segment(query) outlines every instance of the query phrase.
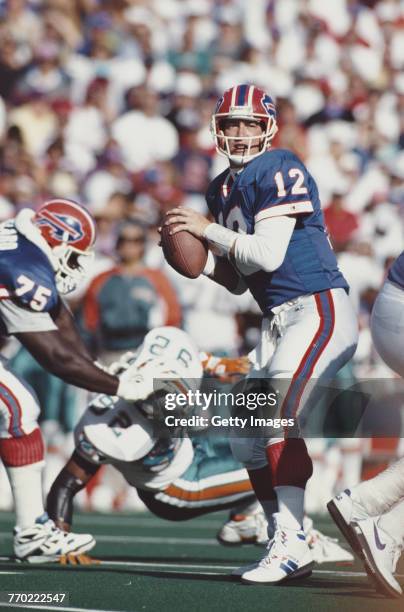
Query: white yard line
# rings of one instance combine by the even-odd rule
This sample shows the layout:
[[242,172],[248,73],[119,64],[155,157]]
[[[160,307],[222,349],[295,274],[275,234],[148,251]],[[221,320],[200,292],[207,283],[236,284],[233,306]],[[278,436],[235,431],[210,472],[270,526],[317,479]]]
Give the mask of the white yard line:
[[[120,565],[136,567],[156,567],[167,569],[165,570],[178,572],[178,569],[190,569],[223,570],[229,571],[236,569],[240,565],[210,565],[194,564],[165,562],[165,563],[150,561],[145,561],[139,562],[133,561],[100,561],[101,565]],[[345,570],[329,570],[315,569],[312,574],[323,575],[334,575],[346,577],[365,577],[367,576],[366,572],[362,572]],[[397,575],[398,578],[404,578],[404,575]],[[222,572],[208,572],[211,573],[215,573],[219,575]],[[170,568],[176,568],[173,570]]]
[[163,544],[174,544],[189,545],[218,546],[218,543],[216,539],[202,538],[191,538],[183,539],[185,538],[167,537],[143,536],[111,536],[107,535],[99,536],[94,536],[98,542],[115,542],[132,544],[130,543],[138,543],[157,544],[161,546]]
[[[218,544],[217,539],[193,538],[189,538],[185,539],[183,538],[148,536],[135,536],[123,535],[119,536],[109,535],[96,535],[95,537],[98,542],[114,542],[122,544],[129,544],[141,543],[161,545],[164,544],[180,544],[186,546],[190,545],[217,546]],[[10,540],[14,536],[9,532],[0,532],[0,539]]]
[[[197,573],[204,575],[219,575],[226,571],[230,571],[236,569],[240,565],[233,565],[189,564],[185,562],[181,562],[177,563],[173,562],[135,561],[115,561],[101,560],[99,565],[106,566],[119,566],[150,569],[155,568],[163,569],[169,572],[177,572],[180,570],[207,570]],[[365,577],[368,575],[364,572],[345,570],[335,570],[315,569],[312,574],[319,575],[331,575],[345,577]],[[13,561],[8,557],[0,557],[0,561]],[[397,575],[398,578],[404,578],[404,575]],[[18,572],[3,572],[6,573],[20,573]],[[24,569],[27,570],[26,564]],[[213,570],[220,570],[218,571],[211,571]]]
[[[170,529],[170,524],[166,521],[155,522],[155,519],[149,519],[142,515],[134,513],[133,515],[122,515],[116,518],[109,516],[97,515],[87,516],[83,514],[75,516],[75,524],[80,525],[94,525],[120,527],[120,526],[135,527],[142,527],[149,528],[154,530],[159,529]],[[210,522],[206,520],[198,520],[192,523],[192,529],[209,529],[213,530],[218,528],[217,522]],[[6,520],[14,521],[15,517],[14,513],[0,511],[0,520],[4,518]]]

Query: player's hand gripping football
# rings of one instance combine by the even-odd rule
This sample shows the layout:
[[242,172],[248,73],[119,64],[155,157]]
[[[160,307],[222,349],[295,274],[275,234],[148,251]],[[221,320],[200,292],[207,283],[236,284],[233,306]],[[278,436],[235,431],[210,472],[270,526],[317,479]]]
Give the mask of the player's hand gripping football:
[[206,217],[192,209],[183,207],[177,207],[167,212],[164,224],[165,226],[169,226],[175,223],[179,224],[170,230],[171,236],[181,231],[186,230],[198,238],[203,238],[205,228],[212,223]]
[[218,378],[222,382],[232,382],[236,377],[248,374],[251,366],[249,359],[245,356],[236,358],[216,357],[205,352],[202,362],[205,372]]

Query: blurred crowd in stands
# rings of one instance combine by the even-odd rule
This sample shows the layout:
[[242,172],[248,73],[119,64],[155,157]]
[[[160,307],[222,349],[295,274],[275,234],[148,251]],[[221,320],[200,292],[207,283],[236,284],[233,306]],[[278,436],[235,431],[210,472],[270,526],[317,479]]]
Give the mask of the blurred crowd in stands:
[[[194,281],[185,280],[164,263],[156,231],[166,210],[179,203],[206,213],[204,194],[209,181],[226,166],[226,160],[216,154],[209,128],[212,109],[225,88],[247,81],[263,88],[276,100],[279,130],[273,146],[293,149],[303,160],[317,181],[330,237],[350,286],[361,326],[360,343],[352,366],[355,377],[391,376],[372,348],[368,324],[372,304],[391,261],[404,249],[404,0],[115,0],[1,0],[0,5],[0,220],[5,220],[25,206],[36,207],[48,198],[60,196],[79,200],[96,216],[98,228],[97,255],[90,280],[70,297],[84,335],[97,356],[110,362],[121,350],[138,346],[148,329],[161,324],[180,325],[189,331],[201,349],[228,355],[243,354],[253,347],[259,332],[260,315],[249,296],[234,297],[204,277]],[[15,366],[35,383],[43,405],[50,443],[71,429],[86,399],[59,382],[50,384],[46,374],[42,387],[37,365],[14,344],[4,347],[5,354],[13,357]]]

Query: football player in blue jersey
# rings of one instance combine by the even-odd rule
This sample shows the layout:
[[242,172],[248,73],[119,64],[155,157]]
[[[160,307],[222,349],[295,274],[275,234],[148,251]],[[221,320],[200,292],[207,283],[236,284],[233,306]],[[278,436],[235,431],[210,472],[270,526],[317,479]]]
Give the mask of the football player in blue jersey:
[[[388,596],[396,597],[402,595],[402,589],[394,575],[399,557],[404,549],[404,458],[402,458],[375,477],[337,495],[327,506],[333,519],[354,550],[364,562],[368,574],[372,579],[379,591]],[[387,365],[404,379],[404,251],[395,261],[390,269],[386,280],[376,300],[372,311],[371,322],[372,337],[377,350]]]
[[[326,232],[316,183],[301,160],[292,151],[269,148],[277,129],[275,107],[270,95],[255,86],[242,84],[228,89],[217,103],[212,119],[212,132],[218,152],[228,158],[230,167],[214,179],[208,189],[206,199],[214,223],[191,209],[177,207],[169,212],[166,224],[179,223],[170,233],[187,230],[197,237],[207,239],[210,250],[204,273],[237,294],[249,289],[263,312],[262,338],[252,355],[254,365],[251,377],[287,379],[281,410],[281,416],[295,418],[305,412],[313,401],[313,384],[307,384],[312,379],[331,378],[353,356],[357,342],[357,320],[348,295],[348,285],[340,271]],[[233,453],[247,468],[256,494],[263,507],[272,531],[267,553],[263,559],[239,572],[244,582],[276,584],[288,578],[309,575],[312,566],[310,553],[302,528],[305,486],[312,473],[312,464],[303,439],[286,433],[282,436],[259,438],[233,438],[232,443]],[[239,282],[234,284],[234,274],[222,274],[226,265],[237,271]]]
[[[95,238],[95,224],[90,214],[80,205],[72,201],[60,199],[47,202],[36,212],[29,209],[22,209],[14,219],[0,224],[0,332],[2,336],[14,335],[43,367],[66,382],[91,391],[116,395],[131,401],[142,396],[142,381],[134,382],[131,373],[121,379],[108,373],[94,363],[79,335],[70,312],[60,295],[72,290],[85,272],[85,262],[91,254]],[[44,445],[37,421],[40,409],[32,390],[9,369],[3,359],[0,364],[0,457],[5,466],[12,490],[16,512],[16,525],[14,533],[14,551],[18,559],[36,562],[60,559],[63,554],[84,552],[91,549],[95,543],[92,536],[83,534],[67,534],[57,528],[44,511],[42,495],[42,474],[44,463]]]

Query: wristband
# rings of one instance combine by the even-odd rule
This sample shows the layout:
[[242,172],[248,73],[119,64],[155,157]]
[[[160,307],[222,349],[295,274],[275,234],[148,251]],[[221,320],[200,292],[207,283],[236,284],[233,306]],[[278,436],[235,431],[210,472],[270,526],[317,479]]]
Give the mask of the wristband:
[[237,238],[237,234],[231,230],[225,228],[220,225],[215,223],[212,223],[206,227],[204,231],[204,236],[208,241],[212,243],[219,248],[224,255],[227,255],[230,251],[233,244]]
[[209,277],[209,276],[213,275],[216,263],[216,261],[215,257],[211,251],[209,249],[207,259],[204,270],[203,269],[202,274]]

